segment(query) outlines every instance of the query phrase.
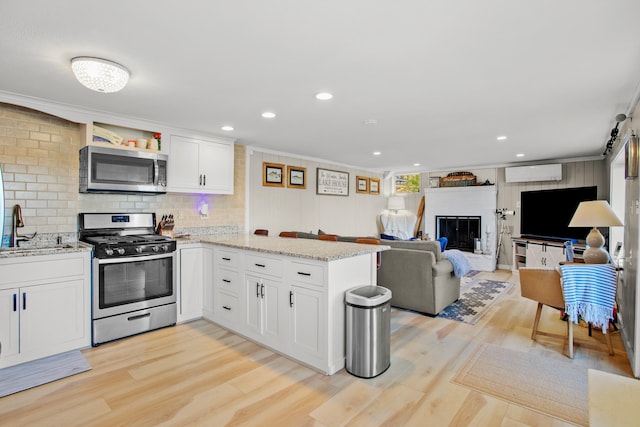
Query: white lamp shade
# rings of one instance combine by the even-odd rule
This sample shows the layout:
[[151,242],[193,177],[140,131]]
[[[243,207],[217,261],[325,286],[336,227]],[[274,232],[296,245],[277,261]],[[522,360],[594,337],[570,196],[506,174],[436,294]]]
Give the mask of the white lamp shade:
[[128,70],[119,64],[103,59],[87,57],[76,57],[71,60],[71,65],[75,76],[80,83],[86,87],[95,91],[106,93],[111,93],[119,91],[124,88],[128,81],[130,75]]
[[388,200],[388,209],[391,210],[403,210],[405,207],[405,202],[404,197],[398,196],[390,196]]
[[596,200],[592,201],[586,201],[580,203],[569,224],[569,227],[599,227],[622,226],[623,224],[615,214],[606,200]]

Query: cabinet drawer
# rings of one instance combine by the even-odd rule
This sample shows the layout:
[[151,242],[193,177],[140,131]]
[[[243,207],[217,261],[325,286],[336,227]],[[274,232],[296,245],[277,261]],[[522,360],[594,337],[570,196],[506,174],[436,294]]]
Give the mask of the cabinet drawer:
[[287,279],[298,282],[319,285],[324,285],[324,268],[321,266],[312,264],[295,262],[291,262],[286,269],[286,273]]
[[241,284],[240,275],[238,271],[220,268],[216,270],[215,277],[215,284],[218,290],[222,290],[237,295],[239,290],[241,289]]
[[248,254],[245,257],[245,266],[246,270],[259,273],[264,274],[270,275],[278,277],[282,277],[283,271],[283,266],[282,260],[260,256]]
[[237,251],[227,250],[215,248],[214,251],[214,262],[216,265],[237,268],[241,266],[241,253]]
[[219,315],[223,319],[229,322],[234,323],[239,323],[241,318],[240,313],[240,308],[239,301],[238,297],[229,294],[224,292],[217,292],[216,295],[215,310]]

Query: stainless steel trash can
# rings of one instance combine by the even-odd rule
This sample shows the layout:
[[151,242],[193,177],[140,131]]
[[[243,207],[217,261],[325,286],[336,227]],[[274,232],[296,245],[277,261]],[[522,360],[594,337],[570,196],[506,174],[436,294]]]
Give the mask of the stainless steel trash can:
[[378,286],[361,286],[348,290],[345,295],[346,311],[346,370],[353,375],[364,378],[370,378],[380,375],[390,366],[390,310],[391,290]]

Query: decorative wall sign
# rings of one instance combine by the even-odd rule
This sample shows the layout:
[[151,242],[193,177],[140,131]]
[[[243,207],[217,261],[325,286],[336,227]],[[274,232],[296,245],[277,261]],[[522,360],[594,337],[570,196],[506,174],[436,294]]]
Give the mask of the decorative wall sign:
[[380,179],[378,178],[369,178],[369,193],[372,194],[380,194]]
[[369,193],[369,178],[361,176],[356,176],[356,192],[359,193]]
[[284,175],[285,165],[273,163],[263,162],[263,186],[284,187]]
[[316,193],[319,195],[332,195],[349,196],[349,173],[319,168],[317,168],[317,189]]
[[288,187],[293,188],[306,189],[306,168],[294,166],[287,166],[288,180]]

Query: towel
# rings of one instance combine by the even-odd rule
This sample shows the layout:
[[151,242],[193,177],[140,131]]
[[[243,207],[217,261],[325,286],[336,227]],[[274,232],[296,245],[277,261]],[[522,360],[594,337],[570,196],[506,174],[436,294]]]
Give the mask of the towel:
[[609,326],[609,321],[613,319],[616,289],[616,273],[615,266],[611,264],[573,264],[569,265],[561,265],[561,269],[566,312],[570,321],[577,323],[579,318],[601,329],[605,334]]
[[471,271],[471,266],[468,261],[463,252],[455,249],[443,251],[443,256],[447,258],[453,265],[455,277],[463,277]]

